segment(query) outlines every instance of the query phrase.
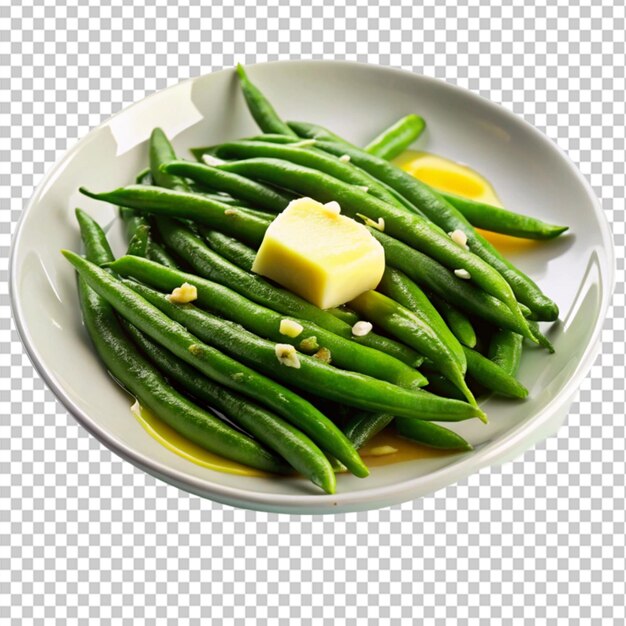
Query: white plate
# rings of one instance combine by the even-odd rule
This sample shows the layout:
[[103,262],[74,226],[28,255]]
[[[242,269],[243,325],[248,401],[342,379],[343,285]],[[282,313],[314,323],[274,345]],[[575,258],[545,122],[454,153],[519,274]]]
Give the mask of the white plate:
[[103,224],[113,224],[110,233],[115,251],[122,252],[124,245],[114,207],[87,199],[78,194],[79,184],[94,190],[108,190],[127,183],[147,164],[146,145],[152,127],[159,125],[173,140],[178,153],[187,159],[189,147],[214,143],[256,133],[231,69],[187,81],[147,98],[110,119],[77,144],[48,175],[25,210],[12,248],[11,293],[16,322],[31,359],[52,390],[82,425],[114,452],[150,473],[185,490],[232,505],[277,512],[322,513],[376,508],[415,498],[463,478],[484,466],[507,461],[556,431],[565,418],[580,383],[588,371],[599,347],[600,331],[613,288],[614,257],[609,226],[589,186],[565,155],[538,131],[508,111],[463,89],[429,78],[385,68],[340,62],[283,62],[251,67],[250,73],[286,119],[307,120],[325,125],[361,145],[402,115],[414,112],[425,116],[429,129],[419,141],[419,147],[471,165],[492,181],[506,206],[571,228],[571,234],[510,257],[560,305],[562,321],[549,330],[557,354],[530,349],[524,355],[519,377],[531,393],[525,403],[488,399],[485,408],[491,419],[487,427],[476,420],[459,424],[457,430],[476,446],[473,452],[374,468],[367,480],[341,474],[336,495],[320,495],[305,481],[236,476],[204,469],[168,451],[148,435],[130,413],[128,397],[110,379],[93,352],[80,319],[74,272],[59,253],[60,248],[81,249],[73,211],[79,205]]

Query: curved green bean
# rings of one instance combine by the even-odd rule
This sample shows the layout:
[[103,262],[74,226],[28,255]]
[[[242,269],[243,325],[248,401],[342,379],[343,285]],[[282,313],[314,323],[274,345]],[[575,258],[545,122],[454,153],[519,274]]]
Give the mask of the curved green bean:
[[391,160],[406,150],[422,133],[425,127],[425,122],[422,117],[414,114],[410,114],[402,118],[385,130],[370,142],[364,149],[367,152],[382,159]]

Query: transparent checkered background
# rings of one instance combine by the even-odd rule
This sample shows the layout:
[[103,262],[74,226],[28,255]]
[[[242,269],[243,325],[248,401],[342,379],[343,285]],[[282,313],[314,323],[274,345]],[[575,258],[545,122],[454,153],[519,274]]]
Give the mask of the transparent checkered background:
[[[295,2],[259,0],[255,3],[169,2],[168,8],[116,2],[17,2],[0,1],[0,274],[0,312],[0,624],[203,623],[335,624],[422,623],[435,624],[623,624],[625,619],[624,301],[625,65],[623,2],[521,2],[462,1],[457,8],[411,1],[359,2]],[[6,280],[10,240],[22,208],[45,173],[77,140],[113,113],[151,93],[186,78],[243,62],[309,57],[347,59],[400,67],[452,81],[501,103],[534,124],[566,150],[602,198],[618,245],[618,285],[613,309],[603,334],[603,349],[560,434],[500,468],[486,470],[432,496],[380,511],[325,517],[294,517],[237,510],[194,497],[151,478],[113,455],[77,425],[44,386],[25,355],[10,317]]]

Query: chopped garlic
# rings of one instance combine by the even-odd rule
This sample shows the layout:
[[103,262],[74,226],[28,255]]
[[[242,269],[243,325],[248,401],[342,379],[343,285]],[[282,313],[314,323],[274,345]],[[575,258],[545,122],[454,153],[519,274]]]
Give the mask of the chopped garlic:
[[467,248],[467,237],[466,233],[459,229],[457,229],[449,233],[448,233],[451,239],[461,247]]
[[280,364],[297,369],[299,369],[301,366],[296,350],[291,344],[276,344],[275,349],[275,354]]
[[351,157],[347,154],[345,154],[339,157],[339,159],[340,161],[345,162],[350,162]]
[[237,209],[233,208],[229,208],[225,210],[224,211],[224,215],[228,216],[232,215],[236,215],[238,213]]
[[280,334],[293,338],[299,336],[303,331],[303,326],[295,321],[288,319],[281,319],[279,329]]
[[231,374],[231,379],[235,381],[236,382],[242,382],[244,378],[244,373],[240,372],[235,373]]
[[329,212],[335,214],[339,215],[341,212],[341,208],[338,202],[334,201],[329,201],[323,205]]
[[371,449],[369,453],[373,456],[381,456],[390,455],[398,452],[398,449],[388,445],[380,446]]
[[300,141],[289,144],[291,147],[302,148],[311,147],[315,145],[317,140],[313,139],[306,139],[301,141]]
[[371,332],[374,326],[369,322],[365,321],[358,321],[353,325],[352,330],[352,335],[359,337],[365,336]]
[[319,349],[319,345],[316,336],[311,336],[304,339],[300,342],[300,350],[307,352],[313,352]]
[[466,280],[467,280],[471,279],[471,275],[467,270],[463,269],[456,269],[455,271],[454,269],[454,274],[459,278]]
[[205,164],[209,166],[217,166],[221,165],[225,163],[225,161],[214,156],[209,154],[203,154],[202,158]]
[[322,346],[313,356],[315,358],[327,364],[330,364],[332,360],[332,356],[330,350]]
[[198,295],[196,286],[190,284],[185,282],[181,286],[174,289],[168,298],[171,302],[180,303],[182,304],[191,302],[197,299]]
[[357,184],[357,187],[366,193],[370,192],[369,191],[369,187],[367,186],[358,186]]
[[367,226],[379,230],[380,232],[384,232],[385,226],[384,218],[381,217],[376,221],[362,214],[357,213],[357,216],[361,218]]

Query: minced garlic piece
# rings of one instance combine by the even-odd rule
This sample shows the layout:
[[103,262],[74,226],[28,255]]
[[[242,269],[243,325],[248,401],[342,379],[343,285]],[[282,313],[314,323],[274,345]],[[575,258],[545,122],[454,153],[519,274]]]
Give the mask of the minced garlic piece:
[[296,350],[291,344],[276,344],[275,349],[275,354],[280,364],[297,369],[299,369],[301,366]]
[[357,216],[361,218],[367,226],[378,230],[384,233],[385,225],[384,218],[381,217],[376,221],[362,214],[357,214]]
[[238,213],[237,209],[233,208],[229,208],[225,210],[224,211],[224,215],[228,216],[232,215],[236,215]]
[[340,161],[345,162],[350,162],[351,157],[347,154],[345,154],[339,157],[339,159]]
[[369,187],[367,186],[358,186],[357,184],[357,187],[366,193],[370,192],[369,191]]
[[196,286],[190,284],[185,282],[181,286],[174,289],[168,298],[171,302],[180,303],[182,304],[191,302],[197,299],[198,295]]
[[313,352],[319,350],[319,345],[316,336],[311,336],[304,339],[300,343],[300,349],[305,352]]
[[324,347],[322,347],[312,356],[325,363],[330,364],[332,360],[332,356],[330,350]]
[[293,338],[299,336],[303,331],[303,326],[295,321],[288,319],[281,319],[279,329],[280,334]]
[[390,455],[398,452],[398,449],[388,445],[380,446],[371,449],[369,453],[373,456],[381,456]]
[[353,325],[352,330],[352,335],[359,337],[365,336],[371,332],[374,326],[369,322],[365,321],[358,321]]
[[457,229],[449,233],[448,233],[451,239],[460,246],[467,249],[467,237],[466,233],[459,229]]
[[455,271],[454,269],[454,274],[459,278],[466,280],[467,280],[471,279],[471,275],[467,270],[463,269],[456,269]]

